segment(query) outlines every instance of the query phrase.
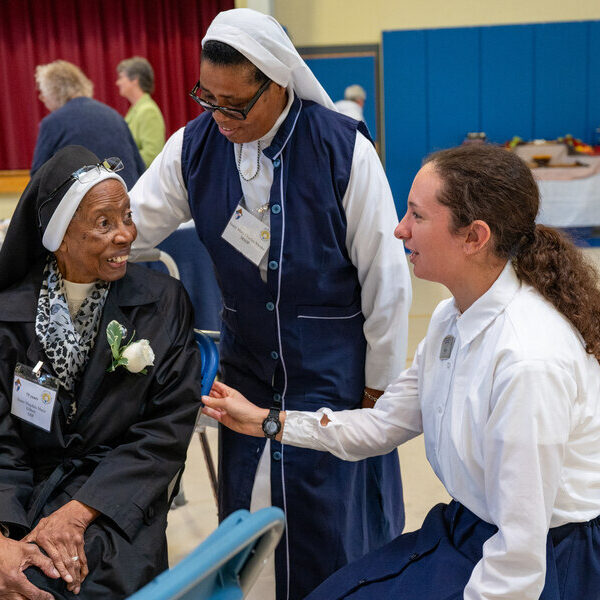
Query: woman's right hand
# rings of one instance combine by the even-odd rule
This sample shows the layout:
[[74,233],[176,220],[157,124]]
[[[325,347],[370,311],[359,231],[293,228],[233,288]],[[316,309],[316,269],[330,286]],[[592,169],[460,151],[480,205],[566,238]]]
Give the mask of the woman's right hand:
[[[264,437],[262,426],[263,420],[268,416],[269,410],[260,408],[248,401],[244,396],[234,389],[220,382],[214,382],[209,396],[201,397],[205,405],[202,409],[203,414],[213,418],[227,427],[239,433],[259,437]],[[285,414],[282,410],[280,414],[280,419],[283,425]],[[277,439],[282,436],[279,432]]]
[[60,575],[50,558],[44,555],[36,545],[0,536],[0,598],[4,600],[53,600],[53,596],[49,593],[41,590],[32,584],[22,572],[30,566],[39,567],[49,578],[58,579]]

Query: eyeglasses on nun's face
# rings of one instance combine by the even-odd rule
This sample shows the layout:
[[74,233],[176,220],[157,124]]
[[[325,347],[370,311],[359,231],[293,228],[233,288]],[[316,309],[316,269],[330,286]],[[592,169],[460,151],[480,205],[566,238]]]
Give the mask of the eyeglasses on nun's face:
[[96,164],[83,166],[74,172],[50,193],[44,202],[41,203],[38,209],[38,222],[41,227],[41,211],[44,206],[54,198],[58,191],[70,182],[76,180],[83,184],[91,182],[98,178],[102,171],[117,173],[125,168],[120,158],[116,157],[109,157]]
[[189,92],[189,96],[193,98],[202,108],[212,113],[213,113],[217,110],[226,116],[238,120],[245,120],[249,112],[269,86],[272,80],[267,79],[261,86],[246,106],[245,108],[239,109],[216,105],[209,102],[201,98],[198,94],[201,90],[200,81],[197,82],[193,89]]

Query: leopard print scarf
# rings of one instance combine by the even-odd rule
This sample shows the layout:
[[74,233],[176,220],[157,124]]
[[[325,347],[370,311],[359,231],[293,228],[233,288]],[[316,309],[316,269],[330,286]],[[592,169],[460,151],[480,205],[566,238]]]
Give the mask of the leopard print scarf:
[[72,391],[86,364],[90,352],[94,345],[101,319],[102,311],[109,287],[109,282],[97,281],[73,319],[69,313],[62,276],[52,255],[48,260],[44,272],[39,296],[35,327],[36,334],[47,357],[51,362],[57,377],[66,390]]

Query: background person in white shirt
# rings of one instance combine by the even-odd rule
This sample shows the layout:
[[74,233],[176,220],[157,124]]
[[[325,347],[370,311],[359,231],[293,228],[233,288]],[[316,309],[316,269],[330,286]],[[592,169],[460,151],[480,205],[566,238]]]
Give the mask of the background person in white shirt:
[[[501,599],[505,600],[598,598],[600,586],[600,403],[600,297],[594,272],[577,249],[556,230],[535,224],[539,204],[538,189],[527,166],[511,152],[490,146],[465,146],[432,154],[415,178],[408,200],[408,211],[394,233],[407,244],[416,276],[445,284],[455,297],[438,305],[412,366],[393,382],[371,410],[333,412],[327,408],[314,412],[287,411],[283,416],[282,442],[327,451],[350,461],[382,453],[423,432],[428,459],[454,501],[432,508],[420,530],[404,535],[337,572],[309,596],[310,600],[338,598]],[[220,383],[206,400],[206,412],[229,427],[257,436],[266,413]]]
[[366,93],[363,87],[357,84],[353,84],[346,88],[344,94],[344,99],[336,102],[335,105],[338,111],[359,121],[364,121],[363,111],[366,98]]

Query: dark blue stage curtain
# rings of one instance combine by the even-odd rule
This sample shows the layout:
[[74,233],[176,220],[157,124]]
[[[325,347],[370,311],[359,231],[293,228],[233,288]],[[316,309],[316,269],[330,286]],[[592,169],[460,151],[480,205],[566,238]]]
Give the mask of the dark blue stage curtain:
[[155,69],[156,87],[154,97],[164,114],[168,135],[199,114],[200,109],[186,94],[198,80],[201,40],[209,24],[219,11],[233,8],[234,0],[0,0],[0,170],[28,169],[31,163],[39,122],[48,112],[39,100],[34,79],[34,67],[60,58],[78,65],[94,83],[94,97],[126,114],[128,102],[119,96],[115,85],[117,64],[123,59],[136,55],[147,57]]

